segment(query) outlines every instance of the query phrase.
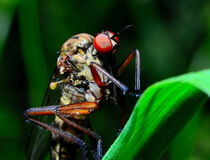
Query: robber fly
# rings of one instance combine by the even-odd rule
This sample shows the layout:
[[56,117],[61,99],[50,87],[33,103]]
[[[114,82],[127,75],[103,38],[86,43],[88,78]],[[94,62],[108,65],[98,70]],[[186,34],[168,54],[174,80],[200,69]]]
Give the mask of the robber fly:
[[[70,38],[62,45],[59,56],[57,60],[57,69],[53,75],[46,93],[45,98],[46,102],[50,97],[49,92],[58,89],[60,93],[58,101],[54,104],[28,109],[24,112],[24,115],[28,121],[39,126],[40,127],[51,132],[51,160],[65,160],[74,158],[77,148],[80,147],[82,151],[81,158],[86,160],[87,146],[83,138],[82,133],[86,133],[90,137],[95,140],[97,144],[95,148],[93,148],[93,157],[98,160],[102,158],[101,139],[99,135],[92,131],[89,126],[88,115],[99,109],[101,100],[108,100],[113,99],[111,94],[110,87],[111,84],[121,89],[124,94],[130,94],[139,96],[140,90],[140,54],[137,49],[133,50],[117,69],[114,72],[111,68],[109,72],[104,69],[104,57],[112,57],[117,51],[119,44],[119,39],[118,37],[120,32],[114,33],[110,31],[103,31],[95,37],[89,34],[83,33],[75,35]],[[115,78],[124,70],[133,58],[135,55],[136,57],[135,86],[135,90],[131,91],[125,85]],[[36,133],[31,151],[30,159],[40,159],[36,154],[45,144],[42,135],[37,132]],[[38,119],[33,118],[38,115],[44,117],[47,115],[54,115],[53,124],[48,124],[42,119],[44,118]]]

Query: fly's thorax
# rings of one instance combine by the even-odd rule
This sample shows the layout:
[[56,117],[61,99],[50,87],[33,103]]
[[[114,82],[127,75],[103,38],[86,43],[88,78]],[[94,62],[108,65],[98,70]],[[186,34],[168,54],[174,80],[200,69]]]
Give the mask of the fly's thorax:
[[57,61],[57,65],[60,70],[60,73],[63,74],[65,72],[71,72],[74,67],[71,62],[71,56],[76,53],[80,51],[79,50],[80,48],[82,52],[80,52],[82,55],[93,42],[94,37],[88,34],[84,33],[80,34],[78,34],[74,36],[73,36],[64,43],[61,48],[61,52],[60,56],[59,56]]
[[85,33],[81,33],[76,35],[75,35],[70,38],[62,45],[61,50],[61,51],[65,51],[72,52],[76,51],[78,47],[81,48],[88,48],[89,45],[93,43],[94,37],[92,35]]
[[99,103],[102,99],[104,95],[103,96],[103,91],[97,84],[93,82],[89,82],[86,87],[80,87],[80,85],[76,85],[74,86],[69,84],[65,84],[63,87],[62,94],[61,92],[60,102],[62,105],[66,105],[71,104],[83,102],[95,102]]
[[[67,83],[63,84],[63,88],[60,100],[61,104],[67,105],[68,104],[78,103],[83,102],[95,102],[99,103],[103,98],[107,99],[110,95],[109,87],[107,86],[103,87],[105,88],[101,88],[93,81],[89,81],[86,79],[84,79],[85,77],[82,78],[77,76],[78,77],[74,77],[74,74],[70,74],[71,80],[71,84]],[[77,79],[77,78],[81,78],[82,79]]]
[[[67,84],[65,84],[62,91],[60,99],[60,104],[63,105],[73,104],[76,103],[85,102],[87,101],[85,97],[86,92],[85,91],[83,88],[74,87],[74,86]],[[85,119],[88,117],[85,115],[69,115],[69,117],[76,119],[81,119],[79,120]],[[59,119],[58,117],[57,119]]]
[[64,105],[83,102],[85,101],[85,93],[84,89],[75,87],[69,84],[65,84],[63,88],[62,92],[61,96],[62,95],[60,99],[60,103]]

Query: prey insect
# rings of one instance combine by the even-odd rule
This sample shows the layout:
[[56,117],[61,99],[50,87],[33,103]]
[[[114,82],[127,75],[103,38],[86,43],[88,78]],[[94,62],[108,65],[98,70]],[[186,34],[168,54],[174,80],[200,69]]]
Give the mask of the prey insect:
[[[82,151],[81,159],[86,159],[87,153],[87,145],[83,138],[83,133],[87,134],[96,143],[96,147],[92,147],[92,154],[94,159],[100,160],[102,156],[101,138],[98,134],[92,131],[89,125],[88,115],[93,112],[99,109],[100,105],[103,100],[116,100],[116,87],[122,90],[123,94],[129,94],[139,96],[140,94],[140,54],[137,49],[133,50],[123,62],[119,66],[115,71],[111,66],[108,71],[104,68],[105,58],[109,59],[108,63],[113,64],[113,57],[117,50],[119,45],[119,39],[118,37],[119,33],[114,33],[110,31],[103,31],[95,37],[89,34],[83,33],[75,35],[70,38],[62,45],[59,56],[57,60],[57,67],[52,77],[44,99],[45,99],[45,106],[32,108],[27,109],[24,113],[25,118],[32,123],[51,132],[51,160],[62,160],[73,159],[75,156],[77,148],[80,147]],[[135,84],[135,90],[129,90],[127,86],[120,82],[116,77],[120,75],[134,57],[136,57]],[[41,149],[45,144],[43,138],[38,129],[35,133],[34,143],[30,152],[30,159],[40,159],[42,153]],[[46,123],[44,119],[47,115],[54,115],[53,124]],[[60,93],[57,97],[57,102],[55,99],[53,104],[48,102],[52,95],[54,95],[56,90]],[[38,119],[33,116],[40,116],[44,118]],[[110,90],[111,85],[113,85],[114,91]]]

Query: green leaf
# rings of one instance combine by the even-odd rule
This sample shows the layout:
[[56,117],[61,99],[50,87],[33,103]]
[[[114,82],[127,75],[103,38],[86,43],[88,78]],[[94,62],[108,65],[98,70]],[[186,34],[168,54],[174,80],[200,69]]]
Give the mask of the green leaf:
[[128,160],[138,156],[138,159],[148,160],[152,160],[159,159],[162,155],[172,140],[179,132],[188,122],[203,105],[206,101],[210,95],[210,70],[206,70],[198,72],[191,73],[169,79],[156,83],[148,88],[142,95],[138,101],[126,125],[120,135],[104,156],[102,160],[112,159],[119,160],[124,159]]
[[[197,142],[198,138],[196,138],[196,131],[197,131],[200,129],[198,128],[201,123],[201,118],[205,117],[204,116],[201,108],[201,111],[197,112],[197,113],[188,123],[176,137],[172,142],[172,145],[170,145],[170,149],[168,157],[169,160],[178,160],[176,159],[182,160],[191,159],[191,158],[193,155],[193,149],[194,151],[196,144],[196,140]],[[203,159],[200,157],[199,157],[199,158]]]

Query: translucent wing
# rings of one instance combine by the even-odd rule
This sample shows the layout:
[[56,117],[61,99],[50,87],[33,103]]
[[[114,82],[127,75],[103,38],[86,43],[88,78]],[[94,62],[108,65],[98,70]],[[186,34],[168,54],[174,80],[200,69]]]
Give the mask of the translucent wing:
[[[33,160],[37,160],[44,159],[44,158],[50,150],[50,133],[47,131],[40,128],[36,126],[33,127],[28,145],[28,155],[27,159]],[[49,84],[52,82],[58,81],[63,78],[62,77],[59,73],[58,69],[56,68],[48,85],[48,87],[45,93],[45,95],[43,99],[42,104],[41,106],[43,107],[51,105],[56,105],[59,103],[59,99],[61,95],[61,91],[62,87],[60,86],[56,86],[58,87],[54,90],[52,90],[49,88]],[[38,119],[43,122],[50,124],[52,124],[53,116],[45,115],[41,116],[39,116]]]

